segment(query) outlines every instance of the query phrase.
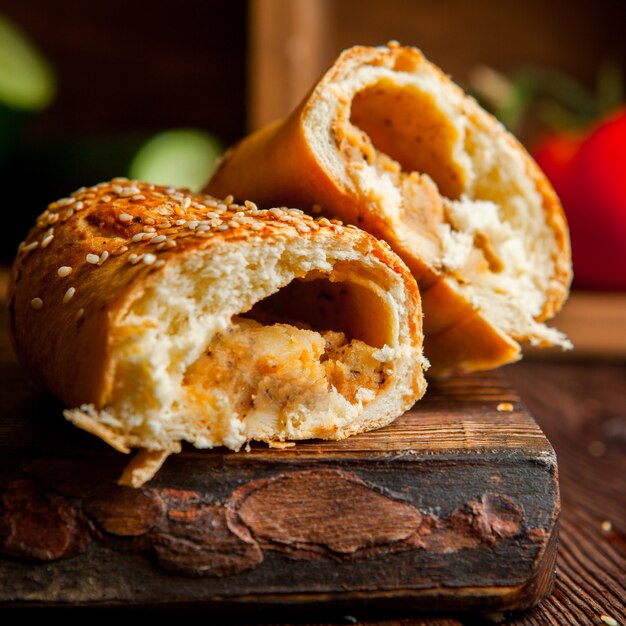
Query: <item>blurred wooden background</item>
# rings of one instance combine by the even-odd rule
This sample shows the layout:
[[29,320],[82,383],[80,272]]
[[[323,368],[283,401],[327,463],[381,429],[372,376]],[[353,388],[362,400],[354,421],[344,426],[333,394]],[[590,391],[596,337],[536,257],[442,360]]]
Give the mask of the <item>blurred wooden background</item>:
[[592,2],[529,0],[522,2],[501,2],[494,0],[318,0],[250,0],[250,101],[254,106],[248,110],[249,127],[254,128],[283,115],[295,105],[341,50],[356,44],[379,45],[391,40],[421,48],[428,58],[440,66],[459,83],[466,84],[469,72],[477,65],[486,64],[508,75],[527,66],[539,66],[560,70],[592,87],[600,65],[608,61],[616,63],[623,71],[626,66],[626,39],[624,35],[626,4],[623,0],[599,0]]
[[0,0],[0,12],[10,18],[32,39],[50,61],[59,78],[59,94],[53,106],[36,118],[30,131],[37,136],[135,129],[155,130],[173,126],[198,126],[231,140],[262,123],[288,112],[341,50],[355,44],[381,44],[393,39],[418,47],[463,85],[472,67],[483,63],[507,73],[532,64],[562,70],[592,85],[599,65],[609,59],[626,68],[626,39],[623,34],[626,5],[623,0],[596,0],[589,2],[530,0],[516,3],[486,0],[191,0],[139,2],[131,0],[89,0]]

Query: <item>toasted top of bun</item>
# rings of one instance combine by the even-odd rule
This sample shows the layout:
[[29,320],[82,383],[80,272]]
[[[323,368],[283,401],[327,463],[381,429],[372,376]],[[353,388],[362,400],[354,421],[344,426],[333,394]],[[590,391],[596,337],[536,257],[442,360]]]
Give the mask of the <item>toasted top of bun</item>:
[[420,297],[411,273],[389,247],[363,231],[324,218],[315,220],[296,209],[259,210],[252,202],[238,205],[208,196],[121,179],[78,191],[48,207],[17,251],[9,307],[12,338],[17,356],[37,380],[67,403],[66,417],[125,453],[134,447],[150,451],[134,464],[125,481],[136,486],[151,476],[168,453],[179,450],[181,440],[203,448],[224,445],[237,450],[248,440],[281,441],[313,437],[340,438],[391,422],[424,393]]

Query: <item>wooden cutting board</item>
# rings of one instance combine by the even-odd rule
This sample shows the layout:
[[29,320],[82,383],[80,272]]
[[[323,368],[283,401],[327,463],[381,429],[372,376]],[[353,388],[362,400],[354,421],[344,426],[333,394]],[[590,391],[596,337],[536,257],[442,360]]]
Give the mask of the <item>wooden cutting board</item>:
[[216,611],[281,610],[374,607],[485,610],[523,609],[539,602],[551,589],[555,560],[559,498],[555,452],[505,379],[493,373],[452,379],[432,386],[424,399],[390,427],[337,442],[307,442],[282,450],[254,444],[250,452],[199,451],[190,449],[168,460],[158,476],[141,490],[118,487],[114,482],[128,458],[63,421],[59,402],[33,387],[12,357],[5,334],[0,340],[0,606],[204,606]]

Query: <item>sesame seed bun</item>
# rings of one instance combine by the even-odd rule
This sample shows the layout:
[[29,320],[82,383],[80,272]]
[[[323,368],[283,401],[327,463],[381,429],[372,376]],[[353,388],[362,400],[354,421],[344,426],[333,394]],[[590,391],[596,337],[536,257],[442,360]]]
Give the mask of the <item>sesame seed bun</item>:
[[567,226],[559,200],[544,175],[517,140],[416,49],[392,43],[381,47],[354,47],[344,52],[290,117],[257,131],[229,151],[205,189],[210,193],[252,198],[262,206],[285,203],[343,219],[387,241],[408,265],[420,287],[424,313],[425,351],[435,375],[491,368],[520,358],[520,342],[570,347],[567,337],[541,323],[556,314],[567,297],[571,276],[571,259]]
[[223,445],[238,451],[248,440],[280,442],[310,438],[339,439],[388,424],[424,394],[420,297],[415,281],[402,261],[384,244],[362,230],[323,218],[315,220],[296,209],[259,210],[253,203],[233,204],[232,197],[223,199],[121,179],[78,191],[48,207],[20,247],[14,265],[9,307],[12,340],[18,357],[36,379],[69,406],[64,415],[76,425],[102,438],[122,453],[141,448],[122,481],[137,487],[151,477],[170,453],[178,451],[183,440],[203,449]]

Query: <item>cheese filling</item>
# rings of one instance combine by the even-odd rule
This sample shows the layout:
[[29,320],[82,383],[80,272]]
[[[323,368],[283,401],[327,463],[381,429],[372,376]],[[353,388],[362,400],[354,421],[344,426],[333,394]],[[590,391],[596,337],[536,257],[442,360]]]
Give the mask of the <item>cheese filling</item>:
[[[348,340],[344,333],[330,330],[319,331],[284,323],[264,325],[257,321],[236,316],[228,329],[214,336],[201,357],[187,369],[183,382],[191,403],[206,407],[214,405],[226,395],[232,410],[237,413],[247,434],[261,435],[265,421],[268,435],[275,432],[277,427],[286,433],[298,426],[298,417],[303,409],[324,415],[334,408],[368,403],[383,389],[390,367],[376,358],[377,349],[357,339]],[[321,420],[316,436],[325,436],[327,427]]]

